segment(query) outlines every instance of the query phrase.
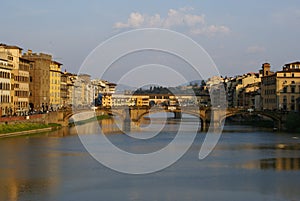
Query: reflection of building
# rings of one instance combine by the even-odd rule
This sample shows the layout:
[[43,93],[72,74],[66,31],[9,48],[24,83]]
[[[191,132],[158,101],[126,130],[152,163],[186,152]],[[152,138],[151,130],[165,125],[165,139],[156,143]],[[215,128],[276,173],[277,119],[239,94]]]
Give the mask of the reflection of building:
[[117,119],[104,119],[99,122],[101,127],[101,132],[103,132],[103,134],[107,134],[120,133],[121,131],[121,130],[118,126],[115,121]]
[[274,158],[270,159],[264,159],[260,161],[260,168],[263,169],[274,169],[278,171],[289,170],[300,170],[300,158]]
[[265,64],[263,66],[264,75],[262,78],[262,84],[261,88],[262,94],[261,93],[263,109],[275,110],[276,109],[287,111],[295,111],[299,110],[299,102],[296,101],[300,99],[300,62],[289,63],[284,65],[282,70],[275,73],[270,73],[270,66]]
[[[9,161],[10,168],[1,168],[1,177],[0,200],[5,201],[32,200],[45,200],[43,193],[33,195],[32,192],[46,192],[53,195],[58,192],[58,189],[62,181],[61,175],[62,173],[62,163],[63,158],[59,157],[52,157],[48,156],[49,152],[43,146],[39,146],[39,143],[31,143],[33,142],[24,143],[24,140],[14,140],[14,143],[8,144],[6,146],[2,146],[1,153],[6,153],[1,155],[1,159],[4,163]],[[51,143],[49,146],[54,150],[58,150],[61,144],[57,141]],[[59,130],[59,134],[64,131]],[[41,180],[35,178],[37,178],[44,178]],[[40,140],[41,143],[46,141]]]

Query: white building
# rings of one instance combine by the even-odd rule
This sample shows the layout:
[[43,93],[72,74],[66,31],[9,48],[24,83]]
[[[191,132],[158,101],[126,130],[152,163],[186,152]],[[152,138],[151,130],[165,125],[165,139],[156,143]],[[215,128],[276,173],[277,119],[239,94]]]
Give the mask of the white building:
[[12,73],[11,72],[13,67],[7,60],[3,59],[0,58],[0,116],[3,115],[8,115],[13,106],[13,102],[11,99],[11,91],[10,93],[11,87],[11,77]]

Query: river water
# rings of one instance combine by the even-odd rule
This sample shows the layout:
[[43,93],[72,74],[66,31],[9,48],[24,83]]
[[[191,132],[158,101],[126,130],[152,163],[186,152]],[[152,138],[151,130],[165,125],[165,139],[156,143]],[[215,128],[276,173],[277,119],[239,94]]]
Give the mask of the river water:
[[[198,159],[199,150],[206,133],[198,133],[192,146],[182,158],[167,168],[154,173],[143,175],[131,175],[117,172],[102,165],[93,158],[85,149],[80,140],[78,135],[84,135],[90,132],[95,122],[77,126],[78,136],[75,127],[62,129],[57,131],[35,135],[2,139],[0,141],[0,201],[62,201],[127,200],[133,201],[140,200],[166,200],[173,201],[194,200],[257,201],[264,200],[277,201],[291,201],[300,200],[300,134],[279,133],[246,126],[225,125],[223,133],[217,145],[211,154],[203,160]],[[117,129],[110,126],[110,120],[104,120],[101,125],[107,136],[116,146],[139,153],[148,152],[167,145],[176,136],[176,121],[171,121],[166,125],[161,133],[151,140],[131,140],[127,135],[119,134]],[[189,127],[195,127],[191,120],[184,122],[187,135],[189,135]]]

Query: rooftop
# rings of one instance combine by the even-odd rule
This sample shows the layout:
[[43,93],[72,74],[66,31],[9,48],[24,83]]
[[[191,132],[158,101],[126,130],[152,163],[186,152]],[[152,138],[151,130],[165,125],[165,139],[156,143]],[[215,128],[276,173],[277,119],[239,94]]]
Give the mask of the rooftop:
[[285,66],[287,66],[295,64],[300,64],[300,61],[296,61],[294,62],[285,64]]
[[0,46],[5,48],[8,49],[16,49],[23,50],[23,49],[17,46],[13,46],[2,43],[0,43]]

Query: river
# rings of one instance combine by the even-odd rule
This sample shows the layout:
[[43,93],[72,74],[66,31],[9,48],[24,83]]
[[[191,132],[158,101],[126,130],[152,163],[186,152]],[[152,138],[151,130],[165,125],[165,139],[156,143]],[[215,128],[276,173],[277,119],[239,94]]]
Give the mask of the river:
[[[247,126],[226,125],[217,146],[209,156],[202,160],[198,159],[199,150],[206,133],[198,133],[192,146],[182,158],[172,165],[160,171],[151,174],[133,175],[116,172],[104,166],[94,159],[85,149],[80,140],[79,136],[91,131],[94,122],[78,126],[78,136],[75,127],[67,128],[52,132],[28,136],[0,139],[0,200],[7,201],[89,201],[99,200],[130,201],[144,200],[148,201],[159,200],[179,201],[188,200],[193,201],[197,200],[254,201],[266,200],[275,201],[291,201],[300,200],[300,134],[278,133]],[[117,146],[123,149],[141,153],[150,151],[165,146],[175,137],[176,121],[169,122],[158,136],[149,141],[145,140],[130,141],[128,135],[118,134],[117,128],[110,128],[109,120],[103,120],[102,125],[105,130],[111,141]],[[188,121],[184,121],[185,127],[188,136],[189,128],[195,126]]]

